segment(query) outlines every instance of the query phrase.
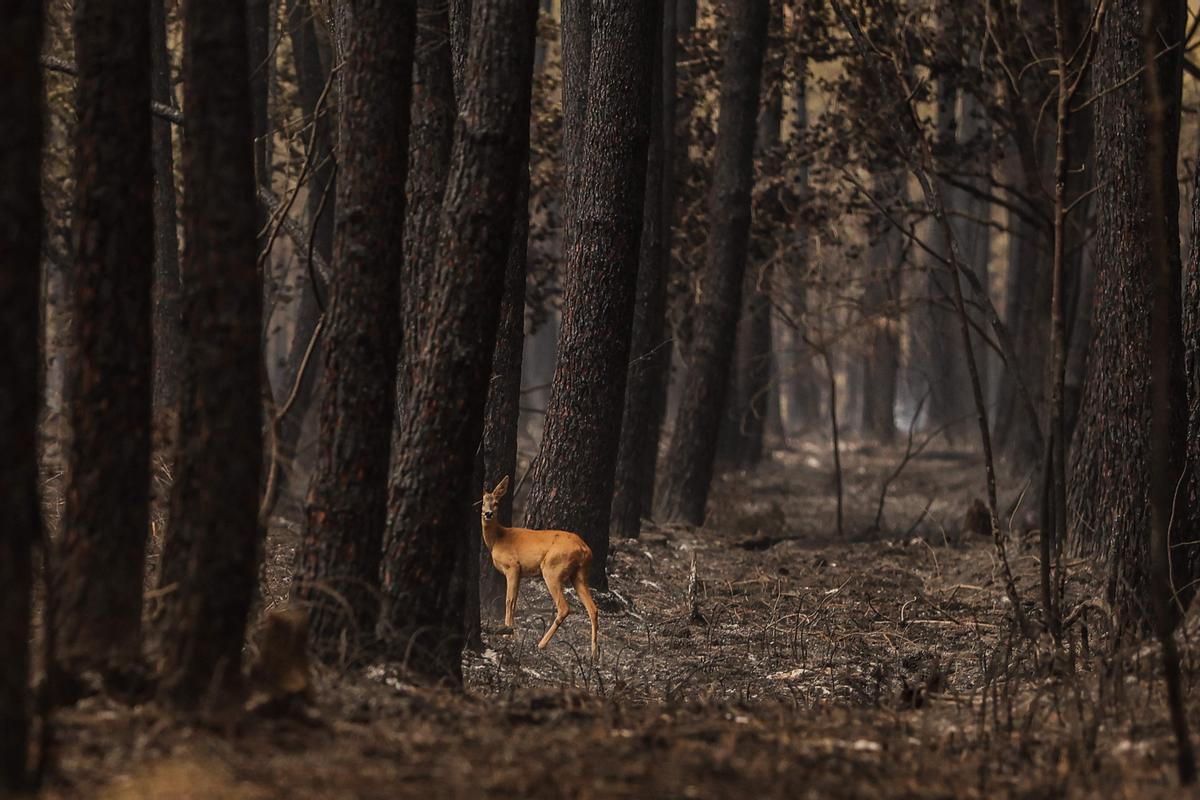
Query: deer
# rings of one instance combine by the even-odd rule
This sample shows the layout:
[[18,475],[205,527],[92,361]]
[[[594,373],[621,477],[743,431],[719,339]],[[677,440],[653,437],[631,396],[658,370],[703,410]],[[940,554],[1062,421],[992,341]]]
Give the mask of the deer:
[[490,493],[484,486],[481,504],[481,523],[483,540],[491,555],[493,564],[506,580],[505,627],[512,629],[520,580],[540,573],[555,604],[556,617],[538,644],[538,649],[544,649],[570,612],[563,588],[570,582],[588,614],[591,624],[591,657],[598,658],[598,610],[588,587],[588,570],[592,560],[592,551],[578,534],[561,530],[538,530],[502,526],[498,519],[499,503],[508,490],[509,478],[506,474]]

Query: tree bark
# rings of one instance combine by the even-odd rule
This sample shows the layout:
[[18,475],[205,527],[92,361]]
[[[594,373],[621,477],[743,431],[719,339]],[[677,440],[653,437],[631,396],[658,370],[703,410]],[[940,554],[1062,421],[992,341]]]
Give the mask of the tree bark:
[[629,364],[615,475],[611,516],[611,536],[634,539],[640,534],[641,519],[651,511],[662,418],[664,412],[672,349],[666,337],[666,284],[671,255],[671,225],[674,215],[674,176],[672,162],[674,148],[676,49],[675,0],[663,2],[657,44],[655,48],[651,112],[651,139],[648,148],[643,222]]
[[[449,29],[450,23],[445,0],[418,0],[418,21],[413,69],[413,89],[406,192],[407,200],[404,233],[405,247],[400,287],[401,315],[404,320],[396,396],[398,414],[403,411],[421,349],[428,340],[431,322],[426,305],[433,282],[438,244],[439,221],[450,163],[456,112]],[[400,454],[393,449],[393,465]],[[393,427],[397,436],[401,425]]]
[[[928,282],[928,326],[925,345],[927,357],[926,364],[929,398],[926,404],[926,425],[929,429],[944,428],[946,439],[960,442],[969,436],[972,410],[964,353],[956,336],[958,322],[953,306],[950,278],[938,257],[926,258]],[[936,123],[939,151],[955,151],[956,145],[958,88],[950,77],[951,69],[946,69],[937,86]],[[949,244],[939,225],[932,220],[928,223],[929,237],[934,251],[942,258],[948,252]],[[965,226],[957,218],[950,221],[956,238],[968,254],[967,241],[961,235]],[[955,36],[952,18],[942,20],[940,36],[949,40]],[[952,189],[947,194],[952,210],[961,210],[962,194]],[[943,8],[940,13],[945,16],[947,8]],[[946,44],[953,51],[953,44]]]
[[261,283],[257,268],[256,217],[245,0],[208,0],[184,6],[184,108],[183,150],[184,204],[182,384],[178,444],[161,583],[168,592],[163,651],[163,686],[178,705],[196,706],[212,691],[235,687],[239,681],[245,626],[257,579],[259,482],[262,463],[260,376]]
[[151,154],[150,7],[146,0],[78,0],[74,7],[78,124],[76,131],[73,291],[73,319],[67,392],[71,438],[67,449],[63,528],[56,600],[59,667],[70,674],[85,669],[117,671],[140,659],[144,556],[149,524],[152,375],[152,286],[154,274],[154,181]]
[[[172,122],[155,114],[152,120],[152,152],[154,175],[154,231],[155,255],[153,336],[154,340],[154,399],[156,414],[173,414],[179,395],[180,367],[179,357],[181,332],[180,309],[179,246],[177,230],[177,202],[175,188]],[[171,106],[175,106],[170,57],[168,49],[165,0],[150,0],[151,78],[152,100]]]
[[16,792],[25,785],[29,727],[30,614],[33,576],[32,549],[42,538],[38,482],[37,426],[40,403],[40,338],[42,205],[40,191],[43,126],[41,67],[39,63],[44,13],[43,2],[20,0],[6,5],[5,24],[0,29],[0,43],[5,77],[0,82],[0,106],[7,110],[0,118],[0,191],[0,257],[6,265],[0,272],[0,354],[7,376],[0,384],[0,510],[0,638],[0,754],[0,793]]
[[[1011,333],[1020,363],[1007,363],[997,386],[996,438],[1005,454],[1018,465],[1035,464],[1041,457],[1042,443],[1020,395],[1017,381],[1022,380],[1031,393],[1031,399],[1038,409],[1043,407],[1045,395],[1045,345],[1048,335],[1048,314],[1051,291],[1050,249],[1044,228],[1023,217],[1009,212],[1010,238],[1008,260],[1008,285],[1004,324]],[[1018,167],[1019,172],[1011,177],[1025,183],[1026,191],[1041,194],[1040,179],[1028,174],[1029,167]]]
[[[562,218],[564,222],[563,246],[564,260],[569,260],[577,225],[576,203],[580,185],[584,143],[586,129],[593,31],[592,18],[592,0],[561,0],[561,20],[560,24],[562,71],[562,159],[565,178],[562,190]],[[562,277],[563,286],[572,279],[568,270]]]
[[470,39],[450,169],[439,224],[439,246],[428,307],[433,326],[414,373],[415,378],[401,424],[397,477],[390,492],[382,576],[384,599],[383,633],[390,652],[404,657],[410,669],[427,678],[461,682],[463,596],[454,572],[464,549],[464,510],[471,503],[473,466],[482,431],[489,370],[493,358],[505,272],[496,266],[505,262],[512,234],[523,142],[527,141],[537,0],[473,0]]
[[[810,229],[807,223],[801,218],[795,240],[791,245],[789,270],[790,278],[790,315],[795,326],[791,331],[791,358],[782,388],[786,401],[788,426],[794,430],[807,430],[819,422],[820,393],[816,372],[813,366],[813,355],[805,340],[804,319],[807,312],[807,289],[803,278],[808,269]],[[805,57],[801,57],[795,71],[793,136],[805,136],[808,125],[807,102],[807,65]],[[807,166],[799,166],[797,172],[796,190],[802,210],[812,199]]]
[[[902,273],[905,256],[904,245],[899,231],[887,221],[875,216],[872,221],[870,256],[863,296],[863,313],[869,317],[867,353],[864,363],[864,390],[861,422],[863,434],[883,443],[890,443],[896,437],[895,410],[900,362],[900,327],[899,308],[902,286]],[[874,180],[874,192],[883,204],[893,205],[902,198],[903,182],[901,175],[891,172],[878,174]]]
[[356,3],[348,36],[342,105],[334,273],[327,331],[317,463],[307,497],[306,519],[292,595],[310,606],[310,641],[320,657],[333,658],[341,646],[350,656],[372,643],[379,609],[378,594],[380,555],[387,515],[390,431],[394,421],[403,239],[407,164],[416,10],[416,0],[374,0]]
[[[517,196],[514,203],[514,220],[506,267],[499,322],[485,409],[481,456],[483,481],[490,489],[508,474],[515,482],[524,337],[527,248],[529,224],[528,200],[529,194],[529,168],[527,155],[517,177]],[[500,575],[494,568],[477,527],[475,509],[472,503],[468,523],[470,550],[479,566],[478,579],[478,600],[493,618],[502,618],[505,587]],[[500,519],[512,525],[514,491],[506,494],[499,509]],[[525,137],[519,144],[520,151],[527,154],[529,144],[529,124],[524,127]],[[525,115],[528,121],[529,111],[527,107]]]
[[532,527],[565,529],[578,533],[593,550],[590,580],[596,590],[607,591],[606,569],[612,497],[635,301],[650,126],[650,103],[655,9],[644,3],[630,0],[593,0],[587,112],[568,227],[568,251],[557,361],[541,448],[533,466],[526,522]]
[[[1108,8],[1093,69],[1093,94],[1101,90],[1096,109],[1097,180],[1100,221],[1096,252],[1105,256],[1097,265],[1095,335],[1090,352],[1084,404],[1072,453],[1068,505],[1078,551],[1108,556],[1110,598],[1123,624],[1147,625],[1152,621],[1149,578],[1151,381],[1154,268],[1151,209],[1162,207],[1166,256],[1172,275],[1165,341],[1170,392],[1168,460],[1173,490],[1185,467],[1187,414],[1182,342],[1176,158],[1179,133],[1182,69],[1178,46],[1183,30],[1183,3],[1172,3],[1160,13],[1159,37],[1169,48],[1158,61],[1159,92],[1164,104],[1162,164],[1150,164],[1145,82],[1125,80],[1142,66],[1142,53],[1127,44],[1141,36],[1142,12],[1140,0],[1118,0]],[[1179,562],[1173,576],[1177,588],[1190,585],[1185,558],[1190,547],[1173,548]],[[1171,545],[1191,541],[1191,520],[1175,520]],[[1162,198],[1152,197],[1151,170],[1161,170]]]
[[724,405],[746,263],[751,216],[751,195],[755,125],[767,33],[768,3],[763,0],[735,0],[730,7],[731,29],[724,47],[715,173],[710,201],[712,231],[702,278],[703,294],[695,312],[696,320],[689,365],[668,457],[659,512],[664,518],[700,525],[703,521],[713,469],[720,413]]
[[258,183],[269,190],[271,186],[271,144],[268,130],[269,120],[270,64],[274,57],[271,45],[271,28],[270,23],[272,0],[246,0],[247,12],[247,41],[251,94],[254,144],[255,172]]
[[[295,284],[300,294],[296,299],[294,327],[281,383],[282,392],[276,394],[276,403],[284,402],[288,391],[299,382],[291,409],[281,422],[278,440],[275,444],[281,464],[275,490],[277,498],[282,498],[289,512],[296,510],[293,504],[302,503],[308,468],[298,462],[298,450],[308,414],[317,395],[324,357],[324,341],[317,340],[302,376],[300,370],[330,290],[310,263],[309,252],[303,251],[297,260]],[[336,215],[336,188],[329,98],[322,107],[320,100],[330,73],[323,63],[312,10],[307,2],[291,0],[287,10],[289,31],[299,94],[303,110],[316,128],[312,143],[312,169],[305,196],[312,251],[329,264],[333,261],[334,222]],[[268,507],[274,507],[276,499],[268,500]]]

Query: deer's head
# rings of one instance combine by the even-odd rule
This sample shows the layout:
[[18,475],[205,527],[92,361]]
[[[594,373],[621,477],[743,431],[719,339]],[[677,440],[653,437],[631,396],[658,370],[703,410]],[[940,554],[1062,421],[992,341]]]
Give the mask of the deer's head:
[[507,491],[509,483],[509,477],[505,476],[496,486],[491,492],[484,490],[481,504],[481,512],[482,518],[486,521],[493,520],[498,512],[500,502]]

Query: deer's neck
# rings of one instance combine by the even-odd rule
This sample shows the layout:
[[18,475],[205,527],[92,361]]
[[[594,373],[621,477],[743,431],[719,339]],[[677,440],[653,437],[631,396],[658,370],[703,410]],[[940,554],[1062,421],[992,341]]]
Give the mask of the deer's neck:
[[481,524],[483,541],[488,550],[491,551],[497,540],[501,537],[503,529],[496,518],[489,520],[481,517]]

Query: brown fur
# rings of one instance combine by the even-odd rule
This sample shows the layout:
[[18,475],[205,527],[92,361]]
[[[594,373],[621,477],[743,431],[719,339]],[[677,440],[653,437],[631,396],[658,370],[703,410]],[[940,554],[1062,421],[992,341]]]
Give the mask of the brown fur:
[[592,559],[592,551],[577,534],[559,530],[537,530],[501,526],[497,517],[500,500],[508,489],[509,477],[505,476],[492,492],[485,491],[482,498],[481,521],[483,539],[491,554],[494,566],[505,576],[507,587],[505,610],[505,625],[512,628],[520,579],[541,573],[558,612],[555,619],[537,646],[544,649],[570,612],[563,588],[569,583],[573,586],[591,621],[591,652],[594,659],[598,654],[598,610],[592,598],[587,581],[588,570]]

